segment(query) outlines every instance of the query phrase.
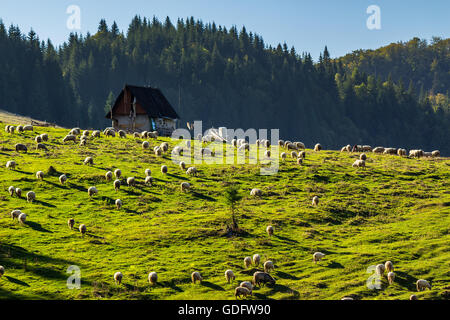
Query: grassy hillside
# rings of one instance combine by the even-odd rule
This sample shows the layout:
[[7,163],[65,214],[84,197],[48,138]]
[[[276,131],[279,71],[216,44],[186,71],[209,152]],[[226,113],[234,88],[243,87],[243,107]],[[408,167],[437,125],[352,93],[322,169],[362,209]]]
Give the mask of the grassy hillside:
[[[2,123],[0,159],[0,264],[7,270],[0,280],[0,299],[234,299],[235,283],[227,284],[224,275],[226,269],[234,270],[237,281],[250,280],[256,268],[247,271],[243,266],[243,258],[258,253],[265,259],[274,260],[276,285],[255,289],[252,299],[338,299],[352,294],[359,299],[407,299],[414,292],[416,279],[428,279],[433,286],[431,291],[416,293],[420,299],[448,299],[450,292],[450,159],[410,159],[391,156],[369,154],[366,170],[352,168],[351,164],[358,155],[331,151],[314,152],[308,149],[305,164],[300,168],[292,158],[281,164],[279,174],[261,177],[258,165],[197,165],[199,177],[189,177],[165,156],[157,159],[151,151],[141,149],[141,139],[102,138],[90,141],[86,147],[61,142],[68,130],[36,127],[34,133],[7,135]],[[225,226],[230,220],[229,209],[222,200],[223,192],[230,183],[237,184],[244,197],[238,206],[238,221],[245,234],[239,237],[226,237]],[[393,285],[388,286],[385,278],[382,290],[369,290],[366,285],[368,266],[393,261],[397,278]],[[136,176],[139,184],[134,188],[124,186],[115,193],[112,183],[104,180],[105,171],[121,168],[124,177]],[[71,264],[81,267],[82,285],[80,290],[66,289],[67,269]],[[38,200],[32,204],[7,194],[9,186],[21,187],[24,193],[34,190]],[[48,152],[34,150],[34,136],[45,132],[49,133]],[[88,234],[84,236],[67,228],[67,220],[72,217],[87,226]],[[8,215],[13,209],[20,209],[28,215],[27,225],[22,226]],[[152,188],[143,184],[145,168],[150,168],[156,181]],[[58,171],[39,182],[34,174],[40,170],[47,173],[51,165]],[[190,273],[200,271],[205,282],[194,285],[190,283]],[[146,278],[150,271],[157,271],[160,283],[151,287]],[[312,255],[316,250],[328,254],[317,266],[312,261]],[[14,152],[14,144],[26,143],[29,148],[28,154]],[[117,270],[124,274],[123,285],[114,285],[113,275]],[[95,185],[100,193],[92,199],[88,199],[87,188]],[[262,199],[250,197],[250,190],[256,187],[263,191]],[[192,183],[192,191],[181,193],[180,182]],[[4,168],[9,159],[19,163],[16,171]],[[64,172],[69,178],[66,186],[59,185],[58,176]],[[270,239],[264,231],[269,224],[275,227],[275,235]],[[82,164],[86,156],[94,156],[94,165],[90,167]],[[173,148],[175,142],[160,138],[150,141],[151,147],[167,140]],[[310,201],[315,194],[321,197],[320,205],[314,208]],[[168,165],[169,173],[166,177],[160,172],[161,163]],[[118,211],[113,204],[116,199],[121,199],[125,206]]]

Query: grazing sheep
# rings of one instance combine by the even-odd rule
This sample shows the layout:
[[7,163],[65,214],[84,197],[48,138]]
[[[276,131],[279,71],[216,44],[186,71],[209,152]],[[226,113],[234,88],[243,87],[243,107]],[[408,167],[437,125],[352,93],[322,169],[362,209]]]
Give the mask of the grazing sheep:
[[253,289],[253,287],[252,283],[248,281],[245,281],[240,283],[240,287],[242,287],[247,288],[251,293]]
[[146,169],[145,171],[145,175],[146,177],[151,176],[151,170],[150,169]]
[[373,149],[372,152],[375,153],[384,153],[385,149],[386,148],[381,147],[377,147]]
[[145,184],[151,186],[152,186],[153,182],[153,178],[150,176],[149,176],[145,178]]
[[21,144],[16,144],[15,147],[16,152],[18,152],[22,151],[26,153],[28,150],[26,146],[27,145]]
[[326,256],[325,254],[320,252],[317,252],[313,254],[313,261],[315,264],[320,261]]
[[186,166],[185,162],[181,161],[179,164],[181,170],[186,170]]
[[24,213],[22,213],[18,216],[18,220],[21,224],[25,224],[27,217],[28,216]]
[[119,130],[118,133],[120,138],[126,138],[126,132],[122,130]]
[[123,204],[121,200],[119,199],[118,198],[115,202],[116,207],[119,211],[121,209]]
[[365,152],[372,152],[372,147],[368,145],[363,145],[362,147],[362,151]]
[[355,300],[351,297],[344,297],[340,300]]
[[190,187],[190,184],[186,182],[183,182],[181,185],[181,191],[184,192],[185,192],[189,191]]
[[305,159],[306,157],[306,151],[301,151],[298,156],[300,158]]
[[10,214],[13,220],[18,219],[19,216],[22,212],[19,210],[13,210]]
[[65,136],[63,140],[63,143],[67,142],[72,141],[75,143],[76,143],[76,136],[74,135],[70,135],[70,134],[66,136]]
[[365,161],[367,160],[367,155],[364,153],[363,152],[360,156],[360,160]]
[[107,130],[106,128],[104,132],[103,132],[106,137],[115,137],[116,135],[116,134],[115,130],[111,129],[112,128],[107,128]]
[[264,272],[269,273],[270,273],[270,271],[274,270],[274,265],[272,261],[266,261],[264,264]]
[[296,159],[298,156],[297,152],[293,151],[291,153],[291,158]]
[[82,224],[79,226],[79,230],[82,235],[86,234],[87,230],[87,229],[86,225]]
[[157,157],[161,157],[163,153],[163,150],[159,147],[155,147],[154,152]]
[[244,260],[244,264],[245,268],[249,268],[251,265],[252,261],[251,257],[245,257]]
[[157,283],[158,277],[156,272],[150,272],[148,276],[148,279],[149,283],[153,285]]
[[177,156],[181,156],[183,155],[183,151],[184,151],[182,147],[180,146],[176,146],[174,149],[173,147],[172,154]]
[[201,283],[203,279],[200,274],[199,272],[193,272],[191,275],[191,279],[194,284],[198,281]]
[[158,132],[156,131],[152,131],[154,132],[148,132],[147,135],[148,138],[157,139],[158,137]]
[[102,133],[98,130],[96,130],[92,132],[92,137],[95,138],[100,138],[101,134]]
[[375,269],[375,273],[380,276],[384,275],[385,269],[385,265],[382,264],[378,264]]
[[282,140],[278,140],[278,143],[279,147],[283,147],[285,143],[286,142]]
[[257,197],[261,197],[262,195],[262,190],[258,189],[254,188],[256,189],[252,189],[250,193],[251,196]]
[[270,238],[274,233],[274,229],[273,226],[268,226],[266,229],[266,231]]
[[23,130],[26,131],[33,131],[34,129],[32,125],[25,125],[24,127],[23,125]]
[[258,271],[259,272],[255,272],[253,276],[253,285],[260,286],[261,283],[264,284],[268,283],[272,285],[274,285],[276,282],[274,278],[267,273]]
[[147,138],[148,131],[143,131],[141,134],[141,138]]
[[23,133],[24,129],[23,131],[23,127],[24,126],[20,125],[18,126],[17,127],[17,132],[19,133]]
[[115,177],[118,179],[121,177],[122,173],[120,169],[116,169],[114,172]]
[[36,174],[36,178],[41,180],[41,182],[44,178],[44,172],[40,171],[39,170]]
[[435,157],[440,157],[440,151],[438,150],[434,150],[436,151],[432,151],[432,156]]
[[424,152],[423,155],[425,157],[432,157],[432,153],[430,152]]
[[42,141],[47,142],[49,139],[49,137],[47,133],[44,133],[40,135]]
[[27,194],[27,202],[29,202],[33,203],[35,201],[36,197],[36,196],[35,192],[31,191],[30,190]]
[[14,186],[10,186],[8,190],[9,193],[11,197],[13,197],[15,193],[15,188]]
[[225,273],[225,277],[227,281],[227,283],[231,283],[230,282],[235,280],[235,276],[232,270],[226,270]]
[[5,132],[8,133],[9,133],[9,131],[10,125],[6,125],[5,128]]
[[128,186],[133,187],[136,185],[136,179],[133,177],[129,177],[128,176],[127,181]]
[[385,270],[388,272],[393,272],[394,270],[393,263],[390,261],[386,261],[385,266]]
[[387,275],[388,280],[389,284],[391,284],[392,285],[395,279],[395,273],[393,272],[389,272]]
[[163,152],[167,152],[169,148],[169,144],[167,142],[163,142],[160,146],[160,148],[161,148]]
[[409,299],[410,300],[418,300],[418,297],[415,295],[411,295]]
[[2,266],[0,266],[0,278],[4,275],[5,271],[5,268]]
[[16,188],[15,191],[16,194],[18,198],[21,198],[22,194],[22,190],[20,188]]
[[113,176],[113,173],[110,171],[108,171],[105,175],[105,177],[107,181],[111,181]]
[[79,128],[73,128],[69,133],[69,135],[79,135],[81,131],[81,129]]
[[69,218],[71,219],[68,219],[68,226],[72,231],[75,224],[75,220],[73,218]]
[[298,149],[305,149],[305,144],[301,142],[294,142],[294,144],[297,148]]
[[352,165],[352,167],[357,168],[365,168],[365,161],[363,160],[356,160]]
[[18,164],[14,161],[8,161],[6,165],[6,169],[7,168],[11,170],[15,170],[15,169],[17,165]]
[[261,258],[259,254],[255,254],[253,257],[253,264],[256,266],[258,266],[260,262],[260,260]]
[[264,143],[264,147],[267,149],[271,147],[271,144],[269,140],[265,140]]
[[303,158],[298,158],[297,160],[297,164],[300,166],[304,165],[303,164]]
[[316,144],[314,150],[316,152],[318,152],[322,150],[322,148],[321,144]]
[[265,155],[264,153],[265,158],[270,158],[271,156],[271,152],[272,151],[269,150],[265,151]]
[[144,141],[142,144],[142,148],[145,149],[149,149],[150,145],[148,141]]
[[91,157],[86,157],[85,161],[84,159],[84,164],[87,165],[93,165],[94,163],[93,158]]
[[115,180],[113,184],[114,186],[114,188],[116,192],[120,189],[121,185],[121,181],[117,179],[118,180]]
[[430,291],[431,289],[431,285],[427,280],[419,279],[418,281],[417,279],[416,285],[417,291],[424,291],[427,287]]
[[319,204],[319,198],[318,196],[314,196],[312,200],[312,205],[314,206],[318,206]]
[[244,287],[237,287],[235,290],[235,294],[236,300],[239,297],[243,296],[246,297],[249,295],[252,295],[252,293],[248,288]]
[[47,147],[43,144],[42,143],[38,143],[36,147],[36,150],[41,150],[48,151]]
[[122,281],[123,277],[123,274],[121,272],[117,272],[114,274],[114,278],[116,285],[120,285]]
[[396,148],[387,148],[384,150],[384,154],[395,155],[399,152],[398,151]]
[[401,149],[400,147],[397,152],[398,156],[407,156],[407,152],[406,149]]
[[291,143],[287,144],[286,148],[289,150],[298,150],[297,146],[295,144]]
[[198,172],[197,168],[195,167],[191,167],[187,169],[186,174],[189,175],[193,176],[197,176]]
[[163,174],[167,174],[168,172],[168,167],[164,165],[162,166],[161,167],[161,171]]
[[282,152],[280,156],[283,161],[286,160],[287,156],[287,155],[284,151],[283,154]]
[[64,185],[67,180],[67,176],[64,174],[60,176],[59,179],[61,185]]
[[8,131],[10,134],[14,134],[15,128],[14,126],[8,126]]
[[79,141],[81,142],[80,143],[79,146],[82,147],[86,146],[87,145],[87,141],[83,139]]
[[94,195],[98,194],[98,191],[96,187],[90,187],[88,190],[88,194],[90,198],[91,196],[91,199]]
[[424,151],[422,150],[410,150],[409,155],[409,157],[414,157],[419,158],[424,156]]

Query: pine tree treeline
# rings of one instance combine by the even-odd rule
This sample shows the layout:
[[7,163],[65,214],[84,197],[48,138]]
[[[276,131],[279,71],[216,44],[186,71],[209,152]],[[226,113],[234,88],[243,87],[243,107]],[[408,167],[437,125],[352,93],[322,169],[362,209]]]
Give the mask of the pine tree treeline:
[[125,34],[121,33],[115,22],[110,28],[105,20],[101,20],[97,33],[84,35],[71,34],[67,42],[56,50],[50,41],[40,42],[33,30],[25,37],[17,27],[11,26],[8,30],[0,23],[0,108],[10,111],[65,125],[99,128],[110,124],[104,116],[125,83],[137,85],[150,85],[161,89],[182,118],[181,124],[193,120],[203,120],[204,128],[223,126],[231,128],[280,128],[281,138],[304,141],[308,146],[320,141],[326,148],[337,148],[343,145],[359,143],[410,148],[439,149],[444,153],[450,154],[450,115],[447,109],[432,107],[432,101],[425,95],[419,100],[413,86],[405,87],[401,79],[384,78],[360,71],[356,65],[351,68],[340,59],[331,60],[327,47],[316,64],[308,53],[299,54],[285,44],[272,47],[265,44],[261,36],[235,27],[228,28],[214,24],[206,24],[193,18],[179,19],[175,25],[167,18],[164,22],[135,16]]

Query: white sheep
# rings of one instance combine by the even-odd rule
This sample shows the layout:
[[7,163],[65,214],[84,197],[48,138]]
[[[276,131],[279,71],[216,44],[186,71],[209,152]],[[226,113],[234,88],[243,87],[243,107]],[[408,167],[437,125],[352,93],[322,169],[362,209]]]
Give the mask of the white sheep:
[[196,271],[191,274],[191,279],[194,284],[198,281],[201,283],[203,279],[200,274],[200,273]]
[[418,297],[417,296],[413,294],[413,295],[410,296],[409,300],[418,300]]
[[107,171],[109,172],[106,172],[105,177],[107,181],[111,181],[113,177],[113,173],[111,171]]
[[71,219],[68,219],[68,223],[67,221],[69,229],[73,230],[73,228],[75,224],[75,220],[73,218],[69,218]]
[[169,144],[167,142],[163,142],[162,144],[161,142],[160,148],[161,148],[163,152],[167,152],[169,148]]
[[128,177],[127,180],[127,185],[131,187],[134,187],[136,185],[136,181],[135,177]]
[[153,183],[153,178],[151,176],[147,176],[145,179],[145,183],[146,185],[150,185],[150,187]]
[[312,200],[312,205],[314,206],[318,206],[319,204],[319,202],[320,200],[318,196],[314,196]]
[[389,272],[387,275],[388,280],[389,284],[391,284],[392,285],[395,279],[395,273],[393,272]]
[[313,261],[315,264],[320,261],[326,256],[325,254],[320,252],[317,252],[313,254]]
[[148,276],[148,279],[149,283],[153,285],[157,283],[158,277],[156,272],[150,272]]
[[294,142],[295,146],[296,144],[297,149],[305,149],[305,144],[301,142]]
[[21,224],[25,224],[27,217],[28,216],[24,213],[22,213],[18,216],[18,220]]
[[359,159],[355,161],[352,165],[352,167],[357,168],[365,168],[365,162],[366,161],[362,160]]
[[150,145],[148,141],[144,141],[142,144],[142,148],[145,149],[149,149],[150,147]]
[[297,164],[300,166],[304,165],[303,164],[303,158],[298,158],[297,160]]
[[417,279],[416,285],[417,291],[424,291],[427,287],[430,291],[431,289],[431,285],[428,281],[423,279],[419,279],[418,281]]
[[22,194],[22,190],[20,188],[16,188],[15,191],[16,194],[18,198],[21,198]]
[[306,151],[301,151],[298,155],[299,158],[305,159],[306,157]]
[[191,167],[187,169],[186,172],[187,175],[196,176],[197,176],[198,172],[196,167]]
[[283,161],[286,160],[287,156],[287,155],[284,151],[283,154],[282,152],[280,156]]
[[375,153],[384,153],[385,149],[384,147],[377,147],[373,149],[372,152]]
[[101,132],[98,130],[96,130],[92,132],[92,137],[95,138],[100,138]]
[[123,204],[121,200],[119,199],[118,198],[115,202],[116,207],[119,211],[121,209]]
[[42,135],[41,133],[41,140],[45,142],[47,142],[49,139],[49,137],[47,133],[43,133]]
[[150,169],[146,169],[145,171],[145,175],[146,177],[151,176],[151,170]]
[[265,151],[265,155],[264,153],[265,158],[270,158],[271,156],[271,152],[272,151],[269,150]]
[[383,264],[378,264],[375,269],[375,273],[380,276],[384,275],[385,269],[385,265]]
[[121,272],[117,272],[114,274],[114,278],[116,285],[120,285],[122,281],[123,277],[123,274]]
[[67,142],[72,141],[75,143],[76,143],[76,136],[74,135],[70,135],[70,134],[66,136],[63,139],[63,143]]
[[251,257],[245,257],[244,260],[244,264],[245,268],[249,268],[251,265],[252,261]]
[[434,150],[436,151],[432,151],[432,156],[435,157],[440,157],[440,151],[438,150]]
[[86,157],[84,161],[84,164],[87,165],[93,165],[94,163],[94,161],[92,157]]
[[10,214],[13,220],[18,219],[19,216],[22,212],[19,210],[13,210]]
[[23,130],[26,131],[33,131],[34,129],[32,125],[25,125],[24,127],[23,125]]
[[163,174],[167,174],[168,172],[168,167],[166,165],[162,165],[161,167],[161,171]]
[[190,186],[191,187],[189,183],[185,182],[181,183],[181,190],[182,192],[186,192],[190,190]]
[[117,181],[116,179],[113,183],[114,188],[116,192],[120,189],[121,185],[121,181],[117,179]]
[[179,165],[181,170],[186,170],[186,163],[182,161],[179,163]]
[[393,272],[394,270],[393,263],[390,261],[386,261],[385,264],[385,270],[388,272]]
[[364,153],[363,152],[360,156],[360,160],[365,161],[367,160],[367,155]]
[[314,151],[317,152],[321,151],[322,149],[321,143],[320,145],[319,143],[315,145]]
[[86,225],[82,224],[79,226],[79,230],[82,235],[86,234],[87,230],[87,229]]
[[31,203],[35,201],[36,197],[36,196],[35,192],[31,191],[30,190],[27,194],[27,202],[31,202]]
[[257,197],[261,197],[262,195],[262,190],[255,188],[256,189],[252,189],[250,193],[251,196]]
[[155,146],[154,152],[157,157],[161,157],[163,152],[161,148],[157,146],[156,148]]
[[10,186],[8,190],[9,193],[11,197],[13,197],[15,193],[15,188],[14,186]]
[[266,261],[264,264],[264,272],[269,273],[270,273],[270,271],[274,270],[274,265],[272,261]]
[[118,133],[120,138],[126,138],[126,132],[122,130],[119,130]]
[[98,194],[98,191],[96,187],[90,187],[88,190],[88,194],[90,198],[91,196],[91,199],[94,195]]
[[8,161],[6,164],[6,168],[11,170],[15,170],[15,169],[17,165],[18,164],[14,161]]
[[114,172],[115,177],[118,179],[121,177],[122,173],[123,172],[119,169],[116,169]]
[[64,185],[67,180],[67,176],[64,174],[60,176],[59,179],[61,185]]
[[0,279],[5,273],[5,268],[2,266],[0,266]]
[[259,254],[255,254],[253,257],[253,264],[256,266],[258,266],[260,262],[260,260],[261,258]]
[[239,286],[235,290],[235,294],[236,300],[239,297],[243,296],[246,297],[249,295],[252,295],[252,293],[248,288]]
[[297,152],[293,151],[291,153],[291,158],[296,159],[298,156]]
[[35,139],[36,144],[37,143],[41,143],[42,141],[42,137],[40,136],[36,136]]
[[270,238],[274,233],[274,227],[272,226],[268,226],[266,229],[266,231]]
[[39,170],[36,174],[36,178],[41,180],[41,182],[44,178],[44,172],[40,171]]
[[231,283],[230,282],[235,280],[235,276],[232,270],[226,270],[225,273],[225,277],[227,281],[227,283]]

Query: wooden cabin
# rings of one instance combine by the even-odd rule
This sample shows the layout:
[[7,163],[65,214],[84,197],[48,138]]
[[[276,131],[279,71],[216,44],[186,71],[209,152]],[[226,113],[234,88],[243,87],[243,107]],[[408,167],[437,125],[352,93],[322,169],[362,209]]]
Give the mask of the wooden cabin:
[[124,130],[130,132],[157,131],[160,136],[171,136],[176,127],[179,116],[159,89],[148,87],[142,87],[126,85],[117,98],[111,110],[105,117],[112,120],[112,127],[118,130]]

